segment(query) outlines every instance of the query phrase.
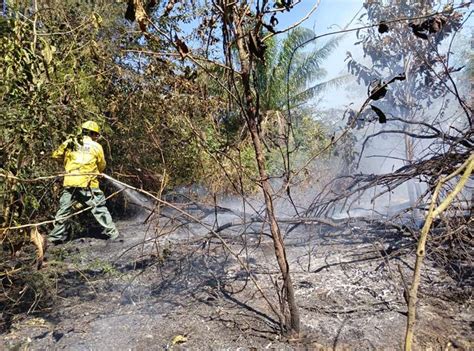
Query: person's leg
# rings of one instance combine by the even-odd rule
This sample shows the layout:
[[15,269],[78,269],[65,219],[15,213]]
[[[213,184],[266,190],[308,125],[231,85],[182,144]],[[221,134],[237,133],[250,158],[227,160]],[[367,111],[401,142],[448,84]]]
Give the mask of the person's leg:
[[48,236],[48,241],[52,243],[56,243],[65,241],[68,237],[68,219],[64,219],[72,213],[73,197],[73,190],[64,188],[62,192],[59,202],[59,208],[56,214],[54,223],[55,225],[53,229]]
[[104,229],[104,234],[114,241],[119,235],[119,233],[106,206],[105,196],[101,190],[96,188],[89,190],[84,188],[83,195],[88,198],[84,203],[88,206],[92,206],[91,212],[94,216],[97,221]]

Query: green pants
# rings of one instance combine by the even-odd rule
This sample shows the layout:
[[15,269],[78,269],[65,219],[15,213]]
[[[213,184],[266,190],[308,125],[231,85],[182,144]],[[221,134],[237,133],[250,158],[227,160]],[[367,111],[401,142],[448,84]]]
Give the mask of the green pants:
[[53,242],[60,242],[68,239],[68,219],[64,219],[74,212],[73,206],[76,202],[86,207],[92,207],[90,211],[98,222],[104,229],[104,234],[111,239],[116,239],[119,235],[111,216],[105,204],[105,197],[102,191],[98,188],[92,188],[66,187],[63,191],[59,203],[59,209],[56,214],[55,219],[55,227],[49,234],[48,241]]

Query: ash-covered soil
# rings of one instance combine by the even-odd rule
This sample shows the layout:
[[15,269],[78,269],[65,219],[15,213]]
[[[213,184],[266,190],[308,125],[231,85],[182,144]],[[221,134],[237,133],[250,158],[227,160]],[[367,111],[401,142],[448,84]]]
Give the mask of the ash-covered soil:
[[[219,232],[220,238],[210,234],[208,230],[181,217],[172,218],[168,216],[145,222],[138,218],[117,222],[125,242],[108,244],[102,239],[86,236],[49,249],[47,265],[41,270],[51,282],[53,291],[49,302],[36,305],[36,309],[13,318],[10,330],[1,336],[0,349],[25,350],[100,350],[229,349],[384,349],[391,350],[402,349],[406,319],[406,307],[403,295],[403,278],[410,283],[414,258],[414,241],[410,235],[379,222],[370,224],[359,220],[340,222],[337,228],[321,224],[283,224],[288,256],[301,317],[301,340],[288,340],[278,334],[278,322],[267,301],[277,308],[275,285],[281,286],[271,239],[262,223],[254,222],[239,226],[231,226]],[[423,272],[415,340],[418,349],[472,349],[473,316],[469,290],[459,286],[429,254]],[[228,213],[218,223],[208,222],[216,227],[236,219]],[[236,257],[247,266],[242,267]]]

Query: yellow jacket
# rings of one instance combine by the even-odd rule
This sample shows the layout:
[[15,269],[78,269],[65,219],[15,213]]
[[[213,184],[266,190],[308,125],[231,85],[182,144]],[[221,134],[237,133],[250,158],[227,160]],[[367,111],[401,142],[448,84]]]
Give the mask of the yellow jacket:
[[[63,185],[66,187],[83,187],[98,188],[99,184],[97,176],[89,173],[100,173],[105,169],[106,163],[102,146],[98,143],[94,141],[88,136],[83,136],[82,144],[77,141],[77,139],[68,139],[58,147],[59,148],[52,153],[52,158],[57,159],[64,158],[64,165],[66,173],[72,175],[70,176],[65,175]],[[90,174],[88,175],[80,175],[82,174]]]

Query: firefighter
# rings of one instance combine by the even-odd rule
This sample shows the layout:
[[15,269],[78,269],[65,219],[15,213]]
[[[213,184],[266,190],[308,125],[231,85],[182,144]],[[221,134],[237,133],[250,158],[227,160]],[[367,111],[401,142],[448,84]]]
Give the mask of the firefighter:
[[52,159],[64,160],[65,173],[62,192],[59,203],[59,210],[56,212],[54,229],[49,233],[48,239],[49,243],[58,244],[65,242],[68,237],[68,218],[73,212],[75,206],[91,207],[91,212],[97,221],[103,228],[103,233],[111,240],[116,240],[119,235],[111,216],[106,206],[104,194],[99,188],[98,174],[104,171],[106,164],[102,147],[97,141],[100,135],[100,129],[98,124],[93,121],[87,121],[81,125],[82,132],[79,136],[68,139],[59,146],[59,148],[52,153]]

